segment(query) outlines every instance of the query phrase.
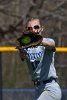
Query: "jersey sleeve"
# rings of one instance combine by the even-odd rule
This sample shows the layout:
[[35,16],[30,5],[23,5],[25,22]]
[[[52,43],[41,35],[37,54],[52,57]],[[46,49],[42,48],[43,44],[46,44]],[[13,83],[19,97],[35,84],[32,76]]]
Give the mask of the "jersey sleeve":
[[48,41],[49,42],[54,42],[55,44],[55,41],[53,39],[49,38],[43,38],[44,39],[41,41],[46,42]]
[[[46,42],[51,42],[55,44],[55,41],[51,38],[43,38],[42,42],[48,43]],[[46,47],[46,49],[54,52],[56,51],[56,48],[54,47]]]

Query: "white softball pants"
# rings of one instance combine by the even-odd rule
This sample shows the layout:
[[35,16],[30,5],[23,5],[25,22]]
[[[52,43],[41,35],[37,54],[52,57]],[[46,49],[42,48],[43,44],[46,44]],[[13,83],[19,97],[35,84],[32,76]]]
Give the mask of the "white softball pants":
[[53,80],[51,83],[47,83],[46,85],[43,84],[37,87],[36,86],[35,96],[36,94],[35,99],[36,100],[61,100],[62,95],[61,90],[58,84],[58,83]]

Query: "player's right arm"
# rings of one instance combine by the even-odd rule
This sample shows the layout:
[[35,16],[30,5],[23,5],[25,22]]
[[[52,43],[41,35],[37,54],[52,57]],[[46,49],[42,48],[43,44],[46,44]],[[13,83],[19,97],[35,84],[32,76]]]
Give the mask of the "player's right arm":
[[16,41],[16,49],[18,49],[19,55],[22,61],[24,61],[25,58],[26,60],[26,52],[20,45],[18,41]]

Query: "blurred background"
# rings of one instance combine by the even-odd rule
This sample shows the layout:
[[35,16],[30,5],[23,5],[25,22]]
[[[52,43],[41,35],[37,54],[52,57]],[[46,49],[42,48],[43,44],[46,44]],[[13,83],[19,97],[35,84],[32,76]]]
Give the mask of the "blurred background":
[[[11,47],[16,45],[16,40],[22,33],[26,23],[29,18],[34,17],[39,17],[41,20],[44,26],[44,30],[43,35],[47,37],[50,37],[54,39],[56,43],[56,47],[67,47],[67,0],[0,0],[0,47],[7,46],[11,46]],[[21,98],[23,98],[22,100],[33,100],[34,92],[34,88],[33,84],[31,80],[31,77],[28,70],[27,66],[26,61],[24,61],[22,62],[19,56],[18,52],[0,52],[0,67],[2,71],[2,88],[5,89],[6,89],[3,93],[3,100],[21,100]],[[63,91],[63,100],[67,100],[66,96],[67,94],[67,53],[63,52],[56,52],[55,61],[55,65],[57,72],[59,83]],[[8,90],[8,92],[7,89],[12,89],[13,91]],[[19,89],[18,91],[15,91],[15,89]],[[21,91],[20,93],[20,89],[23,89]]]

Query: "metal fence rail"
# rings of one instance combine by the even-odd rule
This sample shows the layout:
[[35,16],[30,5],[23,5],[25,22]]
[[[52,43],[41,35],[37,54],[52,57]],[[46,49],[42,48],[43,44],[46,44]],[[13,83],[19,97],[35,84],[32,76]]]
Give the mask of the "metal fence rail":
[[[17,47],[0,47],[0,52],[15,52],[19,50],[15,48]],[[67,52],[67,47],[56,47],[56,51],[59,52]]]

